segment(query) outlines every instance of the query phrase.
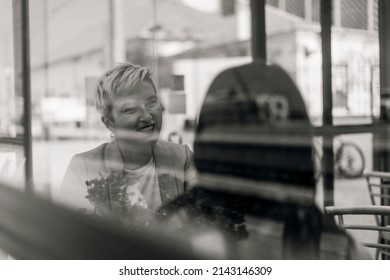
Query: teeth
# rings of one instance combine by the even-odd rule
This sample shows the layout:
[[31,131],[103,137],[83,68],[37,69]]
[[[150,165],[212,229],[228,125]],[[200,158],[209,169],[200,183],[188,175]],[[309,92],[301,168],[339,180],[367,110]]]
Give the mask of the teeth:
[[144,127],[138,130],[143,131],[149,131],[153,129],[154,127],[154,125],[151,125]]

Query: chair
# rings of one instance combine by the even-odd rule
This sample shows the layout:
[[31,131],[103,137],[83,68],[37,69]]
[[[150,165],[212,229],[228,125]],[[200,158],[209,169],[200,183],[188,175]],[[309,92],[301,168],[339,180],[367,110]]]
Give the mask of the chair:
[[390,172],[380,172],[376,171],[364,170],[364,175],[367,181],[370,198],[372,205],[379,205],[384,204],[380,201],[377,200],[379,199],[390,199]]
[[324,211],[329,215],[334,216],[338,216],[338,221],[340,228],[348,230],[362,230],[378,232],[378,238],[376,243],[362,243],[365,247],[372,248],[376,248],[376,259],[379,259],[380,257],[388,259],[390,256],[390,226],[373,225],[369,225],[362,223],[355,224],[349,223],[344,223],[344,215],[369,215],[374,216],[376,220],[385,217],[390,217],[390,206],[375,206],[353,207],[343,207],[327,206]]
[[[373,206],[378,205],[388,205],[389,202],[384,203],[383,200],[390,200],[390,172],[383,172],[368,170],[364,170],[364,176],[366,179],[371,203]],[[378,226],[382,225],[384,224],[380,216],[375,216],[376,222]],[[376,254],[376,258],[378,258],[379,251],[377,250]],[[382,235],[378,235],[378,239],[380,239]],[[380,240],[377,241],[380,242]]]

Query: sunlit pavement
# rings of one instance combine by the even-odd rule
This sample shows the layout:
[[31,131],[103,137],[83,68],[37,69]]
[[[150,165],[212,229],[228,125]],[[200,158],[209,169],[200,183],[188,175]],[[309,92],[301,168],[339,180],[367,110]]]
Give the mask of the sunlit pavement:
[[[362,206],[371,205],[367,184],[365,178],[349,180],[343,179],[336,180],[335,185],[335,206]],[[344,221],[346,223],[353,223],[358,224],[362,223],[370,225],[375,225],[375,221],[374,217],[370,216],[363,216],[345,216]],[[364,242],[376,242],[377,234],[373,232],[369,231],[358,231],[354,230],[356,231],[351,231],[351,234],[356,237],[357,240]],[[374,255],[374,250],[370,250]]]

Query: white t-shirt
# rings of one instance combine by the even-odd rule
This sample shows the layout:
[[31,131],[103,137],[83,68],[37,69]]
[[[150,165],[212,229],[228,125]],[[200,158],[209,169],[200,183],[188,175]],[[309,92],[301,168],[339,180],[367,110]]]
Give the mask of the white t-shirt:
[[134,207],[148,209],[154,211],[161,207],[162,203],[160,191],[157,174],[155,166],[154,158],[152,157],[150,161],[144,166],[140,168],[135,170],[131,170],[125,169],[125,173],[129,181],[129,185],[126,190],[126,191],[129,196],[129,201],[128,203],[130,207]]

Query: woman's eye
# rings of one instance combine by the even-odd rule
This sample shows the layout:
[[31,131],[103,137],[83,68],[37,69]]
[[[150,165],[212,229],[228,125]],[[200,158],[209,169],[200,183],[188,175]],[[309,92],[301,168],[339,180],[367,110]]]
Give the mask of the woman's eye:
[[151,107],[153,107],[159,102],[155,101],[151,101],[147,103],[146,106]]
[[152,107],[158,103],[156,102],[149,102],[149,103],[145,105],[151,107]]
[[125,108],[124,113],[131,114],[136,112],[136,109],[130,108],[132,109],[126,109]]

